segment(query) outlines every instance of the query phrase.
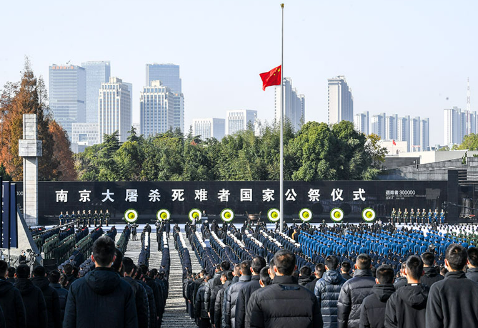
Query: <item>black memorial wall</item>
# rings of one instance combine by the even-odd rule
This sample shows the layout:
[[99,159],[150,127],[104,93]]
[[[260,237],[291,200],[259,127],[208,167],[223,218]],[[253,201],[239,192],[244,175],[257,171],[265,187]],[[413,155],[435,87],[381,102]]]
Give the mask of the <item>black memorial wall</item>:
[[[279,181],[240,181],[170,182],[39,182],[39,225],[57,224],[60,212],[94,211],[109,210],[113,221],[121,221],[126,209],[135,209],[139,214],[139,224],[155,220],[157,211],[161,209],[170,210],[172,222],[185,223],[191,209],[196,208],[207,213],[208,218],[220,218],[220,212],[227,207],[235,212],[234,222],[242,222],[247,213],[252,214],[261,213],[262,220],[267,220],[267,211],[272,208],[279,208]],[[458,183],[451,185],[446,181],[332,181],[304,182],[288,181],[284,182],[284,209],[286,222],[298,218],[299,211],[304,208],[310,209],[313,214],[311,222],[331,222],[330,211],[335,208],[341,208],[344,212],[344,222],[358,222],[362,220],[361,214],[364,208],[374,208],[378,218],[384,219],[389,218],[392,208],[430,210],[447,208],[447,193],[458,193]],[[18,183],[18,205],[22,202],[22,184]],[[454,220],[447,215],[447,221]]]

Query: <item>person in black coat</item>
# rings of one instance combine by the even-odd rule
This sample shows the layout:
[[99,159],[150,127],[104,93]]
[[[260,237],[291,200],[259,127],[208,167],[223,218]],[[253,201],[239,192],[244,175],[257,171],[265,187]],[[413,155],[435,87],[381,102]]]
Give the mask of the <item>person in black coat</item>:
[[400,273],[400,277],[397,278],[394,283],[394,287],[396,290],[407,285],[406,268],[406,264],[405,262],[401,264]]
[[260,282],[260,273],[262,269],[266,266],[266,262],[264,258],[259,255],[252,260],[251,265],[251,274],[252,272],[251,280],[242,287],[239,291],[236,302],[235,317],[235,328],[245,328],[245,320],[246,308],[251,294],[255,291],[261,288]]
[[298,284],[302,286],[306,287],[307,284],[311,282],[315,279],[315,276],[313,275],[312,274],[311,268],[308,266],[302,266],[300,269],[299,273],[299,277]]
[[48,325],[48,315],[45,300],[42,291],[37,287],[28,279],[30,275],[30,266],[24,264],[17,266],[16,273],[16,279],[15,287],[20,291],[26,311],[26,328],[46,328]]
[[295,256],[292,252],[285,250],[279,250],[274,256],[274,268],[275,276],[272,285],[256,290],[250,297],[246,312],[246,327],[283,328],[297,327],[306,328],[323,328],[322,318],[317,300],[313,293],[304,287],[297,284],[296,279],[292,276],[295,269],[295,265],[296,261]]
[[421,284],[420,280],[423,273],[423,263],[419,256],[414,255],[409,257],[406,263],[406,275],[408,284],[395,291],[395,293],[391,295],[386,305],[385,316],[385,327],[415,328],[430,327],[434,326],[425,325],[425,317],[428,294],[428,287]]
[[365,254],[360,254],[356,260],[356,270],[352,279],[346,281],[342,287],[339,295],[337,316],[339,328],[355,328],[359,327],[360,317],[360,307],[363,301],[363,299],[372,293],[372,289],[375,284],[375,280],[372,275],[371,266],[371,259],[369,255]]
[[199,328],[206,328],[210,327],[209,312],[208,314],[209,305],[205,298],[205,290],[208,283],[212,278],[212,276],[208,274],[202,283],[197,291],[197,294],[195,298],[195,315],[197,324]]
[[373,286],[371,295],[367,296],[362,303],[360,313],[360,328],[383,328],[385,323],[385,313],[387,301],[395,291],[393,284],[394,276],[394,271],[392,267],[388,265],[381,265],[376,272],[376,285]]
[[214,322],[215,328],[221,328],[222,326],[222,310],[223,306],[224,294],[225,290],[231,285],[233,277],[232,271],[225,271],[221,276],[221,280],[222,286],[220,290],[218,291],[215,302],[214,307]]
[[141,264],[140,269],[142,271],[143,277],[143,281],[153,290],[153,294],[154,296],[157,320],[157,326],[161,328],[161,322],[159,322],[159,319],[162,314],[162,312],[164,301],[162,297],[162,294],[158,286],[155,282],[154,279],[149,276],[149,271],[147,266],[146,265],[142,265]]
[[22,328],[26,327],[26,313],[22,297],[19,290],[12,284],[6,280],[7,268],[8,266],[6,262],[0,259],[0,307],[3,308],[6,327],[11,328]]
[[[156,308],[153,290],[143,281],[143,277],[142,270],[135,266],[134,267],[134,279],[138,284],[142,285],[146,292],[148,300],[149,312],[149,328],[156,328],[157,326],[157,321]],[[138,327],[141,328],[143,327]]]
[[467,264],[468,268],[466,272],[466,277],[471,280],[475,282],[478,282],[478,249],[475,247],[470,247],[467,252],[468,254],[468,260]]
[[60,321],[62,324],[64,317],[64,313],[66,305],[68,290],[62,287],[60,283],[59,283],[61,275],[58,271],[51,271],[48,278],[50,283],[50,287],[54,288],[57,293],[58,293],[60,309],[60,317],[61,321]]
[[115,245],[113,240],[106,235],[99,238],[94,242],[92,260],[95,264],[95,269],[89,272],[82,278],[76,281],[70,286],[64,319],[63,328],[115,327],[116,328],[138,328],[137,314],[134,293],[132,287],[110,268],[115,258]]
[[421,256],[424,266],[424,276],[422,276],[421,280],[421,284],[425,285],[429,287],[430,287],[436,282],[444,279],[444,277],[440,275],[440,273],[438,269],[437,269],[435,265],[436,263],[434,254],[430,252],[426,252],[421,255]]
[[144,287],[131,277],[134,275],[135,267],[133,260],[128,257],[123,258],[124,280],[130,284],[133,290],[135,297],[136,309],[137,311],[138,327],[150,327],[150,323],[148,296],[146,291]]
[[73,266],[69,263],[63,266],[63,272],[65,276],[65,283],[64,288],[69,289],[72,284],[76,279],[76,278],[73,274]]
[[341,265],[341,274],[342,276],[346,281],[354,277],[351,275],[350,274],[351,266],[350,262],[346,261],[343,261]]
[[324,327],[331,328],[335,328],[338,326],[337,317],[338,305],[338,300],[340,293],[342,287],[346,281],[337,270],[338,260],[335,256],[331,255],[326,257],[325,262],[325,268],[327,271],[323,274],[322,278],[318,280],[314,289],[314,293],[317,298],[320,309],[321,309],[322,319],[324,323]]
[[58,293],[57,293],[55,289],[49,286],[49,281],[46,275],[46,269],[42,266],[37,266],[33,272],[33,277],[31,280],[36,287],[40,288],[43,294],[45,301],[47,309],[48,317],[48,328],[61,328],[61,311]]
[[241,275],[238,282],[230,286],[225,292],[224,299],[223,320],[222,320],[224,328],[235,328],[235,323],[236,309],[237,299],[239,292],[247,283],[251,281],[251,272],[250,268],[251,262],[247,260],[240,263],[240,273]]
[[451,244],[447,249],[445,253],[445,266],[449,272],[445,275],[445,279],[438,282],[434,283],[430,290],[426,310],[426,327],[441,328],[478,327],[478,308],[475,303],[478,298],[478,284],[466,278],[465,274],[463,271],[467,261],[467,251],[461,244]]
[[315,272],[314,270],[315,279],[308,283],[304,286],[312,292],[314,292],[317,281],[322,277],[325,271],[325,267],[323,263],[319,263],[315,265]]

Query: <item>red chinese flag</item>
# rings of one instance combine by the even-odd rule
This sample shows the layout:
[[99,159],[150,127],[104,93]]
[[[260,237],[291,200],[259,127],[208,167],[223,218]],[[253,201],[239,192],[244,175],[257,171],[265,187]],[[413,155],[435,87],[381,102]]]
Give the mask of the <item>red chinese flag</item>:
[[270,72],[261,73],[260,76],[263,82],[263,89],[265,92],[265,88],[269,86],[277,85],[281,85],[281,66],[279,66],[275,68],[269,71]]
[[397,146],[396,145],[396,144],[395,140],[392,140],[393,145]]

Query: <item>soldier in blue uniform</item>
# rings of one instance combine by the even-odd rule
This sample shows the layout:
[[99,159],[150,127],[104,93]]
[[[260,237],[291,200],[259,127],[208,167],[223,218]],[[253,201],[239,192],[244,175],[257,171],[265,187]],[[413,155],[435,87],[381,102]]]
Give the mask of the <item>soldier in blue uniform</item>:
[[86,211],[84,209],[81,218],[82,216],[82,227],[86,227],[87,219]]
[[64,220],[64,217],[63,212],[60,212],[59,219],[59,225],[62,225]]
[[91,221],[93,218],[91,214],[91,210],[88,210],[88,214],[87,218],[88,222],[88,228],[91,227]]
[[98,214],[96,209],[93,215],[93,222],[95,227],[97,227],[98,221]]
[[424,224],[425,222],[426,212],[425,208],[422,209],[421,220],[421,224]]
[[440,215],[440,223],[443,224],[444,224],[445,220],[445,214],[443,209],[442,208]]
[[403,223],[406,224],[408,220],[409,216],[409,214],[407,208],[405,208],[403,218]]
[[65,218],[65,224],[68,224],[70,221],[70,216],[68,212],[69,211],[66,211]]
[[436,208],[433,215],[433,217],[435,224],[438,224],[439,223],[438,218],[438,211]]
[[431,224],[432,220],[432,214],[431,209],[429,209],[428,214],[428,224]]
[[75,211],[72,211],[70,218],[70,222],[74,224],[75,224],[76,220],[76,216]]
[[418,222],[421,216],[420,210],[418,207],[416,214],[415,220],[415,224],[418,224]]

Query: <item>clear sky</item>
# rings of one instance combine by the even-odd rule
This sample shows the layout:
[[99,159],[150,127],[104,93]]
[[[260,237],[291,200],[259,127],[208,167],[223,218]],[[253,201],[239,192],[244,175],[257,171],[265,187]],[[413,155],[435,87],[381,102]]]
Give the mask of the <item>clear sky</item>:
[[[208,117],[225,117],[225,111],[232,109],[257,109],[259,119],[273,120],[274,110],[274,88],[262,92],[259,74],[280,64],[281,20],[280,1],[258,0],[231,1],[227,0],[95,1],[29,1],[1,1],[0,36],[0,87],[6,82],[19,80],[25,55],[29,56],[35,74],[43,76],[48,87],[48,67],[52,64],[77,64],[91,60],[111,60],[112,75],[133,83],[134,99],[133,122],[139,122],[139,92],[145,84],[145,63],[174,63],[180,65],[185,99],[185,125],[187,130],[193,118]],[[351,0],[295,0],[285,2],[285,76],[290,76],[297,90],[306,95],[306,120],[327,121],[327,78],[344,74],[354,96],[354,114],[369,110],[371,115],[381,113],[430,117],[430,144],[443,143],[443,109],[457,106],[466,109],[466,79],[470,77],[472,110],[478,110],[477,18],[478,1],[402,0]]]

